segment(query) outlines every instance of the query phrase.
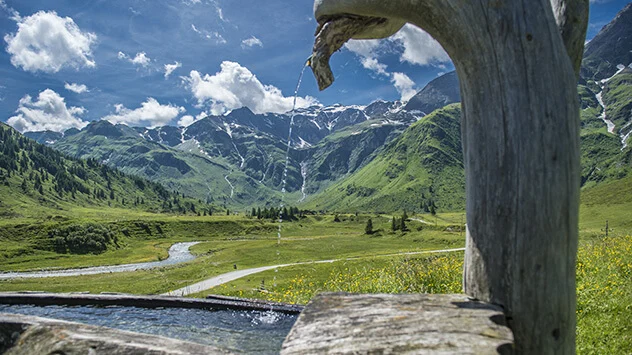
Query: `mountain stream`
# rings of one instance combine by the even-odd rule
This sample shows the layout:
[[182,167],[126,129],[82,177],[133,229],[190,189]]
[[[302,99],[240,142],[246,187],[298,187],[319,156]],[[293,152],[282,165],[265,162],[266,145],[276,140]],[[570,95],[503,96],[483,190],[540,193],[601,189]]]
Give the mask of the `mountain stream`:
[[160,261],[140,263],[116,265],[93,267],[71,269],[46,271],[26,272],[16,272],[0,273],[0,280],[18,278],[33,278],[60,277],[90,275],[110,273],[126,272],[140,270],[144,270],[171,265],[183,263],[195,259],[194,255],[190,253],[189,248],[194,245],[200,242],[186,242],[184,243],[176,243],[171,246],[169,250],[169,256],[167,259]]

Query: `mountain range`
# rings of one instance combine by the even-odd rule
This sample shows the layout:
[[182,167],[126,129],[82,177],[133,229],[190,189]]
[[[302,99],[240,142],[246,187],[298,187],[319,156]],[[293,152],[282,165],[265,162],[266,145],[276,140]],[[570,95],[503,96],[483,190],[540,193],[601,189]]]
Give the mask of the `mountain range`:
[[[286,156],[288,160],[285,186],[288,203],[299,202],[368,163],[386,143],[392,141],[412,123],[424,116],[423,112],[416,110],[405,110],[399,102],[377,101],[365,107],[336,105],[329,107],[316,106],[285,114],[255,114],[245,107],[223,116],[208,116],[186,127],[163,126],[151,129],[114,125],[106,121],[95,121],[80,131],[72,130],[59,134],[52,132],[28,132],[27,136],[72,156],[83,158],[92,158],[125,172],[160,182],[169,189],[183,192],[225,206],[275,205],[280,202]],[[291,142],[288,148],[289,121],[293,121]]]
[[[148,129],[96,121],[81,130],[71,129],[62,134],[54,132],[27,132],[27,136],[73,157],[94,159],[122,171],[160,183],[168,189],[186,194],[210,203],[233,208],[279,204],[281,197],[288,204],[300,203],[310,209],[391,211],[400,209],[427,210],[431,207],[443,210],[464,209],[464,179],[460,137],[460,107],[452,104],[460,101],[459,82],[454,71],[432,81],[406,103],[377,101],[367,106],[314,106],[283,114],[255,114],[245,107],[221,116],[207,116],[186,127],[165,126]],[[578,89],[581,105],[582,185],[587,187],[628,176],[632,170],[632,5],[628,5],[586,46]]]

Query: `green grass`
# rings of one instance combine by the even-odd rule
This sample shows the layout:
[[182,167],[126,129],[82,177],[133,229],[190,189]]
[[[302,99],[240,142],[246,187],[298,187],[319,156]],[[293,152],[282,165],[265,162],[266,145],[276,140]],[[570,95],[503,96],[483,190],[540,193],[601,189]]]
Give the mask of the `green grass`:
[[[173,243],[183,241],[204,241],[260,232],[271,233],[277,227],[268,222],[258,221],[236,216],[213,216],[213,217],[137,215],[127,213],[126,219],[116,220],[95,220],[87,218],[80,218],[75,220],[47,221],[32,223],[2,223],[0,231],[0,266],[1,271],[22,271],[55,268],[68,268],[152,261],[167,258],[168,249]],[[75,225],[83,225],[87,223],[95,223],[110,229],[118,239],[118,246],[112,245],[102,254],[85,254],[81,255],[56,253],[50,244],[49,231]]]
[[[196,295],[200,297],[213,294],[263,299],[280,302],[305,304],[319,292],[390,293],[460,293],[463,261],[461,251],[442,255],[386,258],[369,258],[342,261],[329,264],[299,265],[261,273],[237,280]],[[577,268],[577,352],[581,354],[626,354],[632,347],[632,259],[632,236],[616,235],[611,237],[599,237],[584,240],[579,248]]]
[[605,229],[606,221],[608,221],[609,234],[625,234],[632,235],[632,189],[632,175],[622,179],[608,182],[589,188],[583,190],[581,199],[582,203],[580,210],[580,237],[586,239],[590,239],[605,235]]
[[461,273],[463,262],[463,252],[454,252],[436,256],[404,256],[374,257],[340,261],[324,264],[313,264],[292,266],[264,272],[246,277],[195,295],[193,297],[201,297],[211,294],[263,299],[278,302],[305,304],[313,297],[321,292],[386,293],[461,293]]
[[632,346],[632,236],[624,236],[604,237],[585,244],[579,249],[577,268],[577,352],[583,354],[628,354]]
[[608,82],[604,91],[603,99],[606,106],[606,111],[608,118],[614,122],[617,127],[621,127],[628,123],[630,119],[630,111],[632,108],[632,69],[626,68],[624,71],[617,75]]
[[[164,215],[144,211],[68,204],[63,209],[38,210],[36,215],[0,219],[0,271],[79,267],[159,260],[167,256],[167,250],[172,243],[183,241],[203,241],[191,249],[199,257],[190,263],[144,271],[63,278],[31,279],[0,281],[0,292],[29,290],[59,292],[81,291],[159,294],[234,270],[234,265],[241,269],[265,265],[333,259],[345,259],[334,263],[298,265],[253,275],[196,295],[219,294],[305,304],[319,291],[372,292],[460,292],[462,253],[428,256],[383,256],[388,254],[431,249],[463,247],[464,239],[460,226],[463,222],[463,212],[415,215],[409,217],[428,222],[409,221],[407,233],[390,232],[391,214],[340,214],[341,222],[333,222],[334,215],[315,215],[293,222],[283,222],[281,243],[277,244],[277,223],[238,216],[216,216],[208,217]],[[580,250],[578,260],[578,353],[622,353],[632,347],[630,323],[632,316],[632,239],[623,235],[632,235],[632,176],[583,188],[580,215]],[[46,248],[49,230],[89,222],[105,226],[116,234],[120,242],[118,247],[112,245],[105,253],[80,255],[58,254]],[[375,235],[363,234],[367,218],[372,218]],[[435,191],[448,192],[450,183],[433,184]],[[605,220],[609,220],[609,239],[604,238]],[[28,203],[19,208],[27,212],[32,205]],[[7,199],[1,203],[20,203]]]
[[[343,258],[349,258],[442,248],[463,247],[462,231],[449,220],[439,216],[435,227],[415,221],[408,222],[409,232],[389,232],[391,216],[361,215],[340,215],[341,222],[333,222],[333,215],[307,217],[297,222],[283,223],[281,244],[277,244],[276,230],[279,224],[236,216],[222,217],[197,217],[135,220],[103,223],[120,236],[122,247],[112,249],[97,255],[66,255],[36,249],[39,238],[31,238],[33,245],[26,245],[5,235],[0,237],[9,242],[0,245],[0,266],[4,271],[114,264],[157,260],[166,257],[168,247],[176,241],[204,241],[192,248],[192,252],[200,256],[195,261],[181,265],[154,270],[128,273],[60,278],[49,278],[45,281],[24,279],[0,281],[0,290],[90,291],[97,292],[161,293],[232,270],[235,263],[241,268],[288,263]],[[27,235],[33,226],[13,226],[13,230],[5,230],[7,234]],[[373,221],[377,233],[369,236],[364,233],[364,227],[369,216]],[[129,236],[122,234],[122,229],[127,229]],[[41,226],[44,231],[52,226]]]

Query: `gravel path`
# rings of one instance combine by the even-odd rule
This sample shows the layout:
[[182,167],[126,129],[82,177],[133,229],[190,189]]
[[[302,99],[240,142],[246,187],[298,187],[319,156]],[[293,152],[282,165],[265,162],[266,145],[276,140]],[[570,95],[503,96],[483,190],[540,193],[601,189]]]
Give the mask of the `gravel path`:
[[[362,259],[360,258],[376,257],[376,256],[366,256],[368,257],[324,260],[319,261],[283,264],[259,267],[234,271],[226,273],[201,281],[167,293],[161,294],[167,296],[178,296],[182,297],[201,292],[226,283],[236,280],[240,278],[272,269],[298,265],[312,264],[331,263],[337,261]],[[384,255],[376,255],[379,257],[385,257],[407,255],[429,254],[436,253],[442,253],[460,251],[464,251],[464,248],[458,248],[454,249],[447,249],[426,251],[414,252],[408,252]]]

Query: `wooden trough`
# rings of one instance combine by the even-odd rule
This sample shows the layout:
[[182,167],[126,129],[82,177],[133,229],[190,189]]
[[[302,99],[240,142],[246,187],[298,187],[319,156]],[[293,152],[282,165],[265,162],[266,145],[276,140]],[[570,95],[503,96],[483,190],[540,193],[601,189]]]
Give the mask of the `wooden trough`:
[[[96,294],[78,293],[58,294],[31,292],[0,293],[0,304],[62,305],[69,306],[89,305],[106,306],[126,306],[148,308],[166,307],[173,308],[226,309],[272,311],[300,315],[283,344],[281,354],[316,354],[329,353],[344,354],[391,353],[513,354],[513,334],[507,326],[502,308],[469,299],[463,295],[437,295],[417,294],[395,295],[355,295],[340,293],[325,293],[314,298],[307,307],[218,296],[205,299],[117,294]],[[162,337],[37,317],[8,314],[0,314],[0,354],[90,354],[90,348],[104,354],[205,354],[228,353],[220,349]]]

